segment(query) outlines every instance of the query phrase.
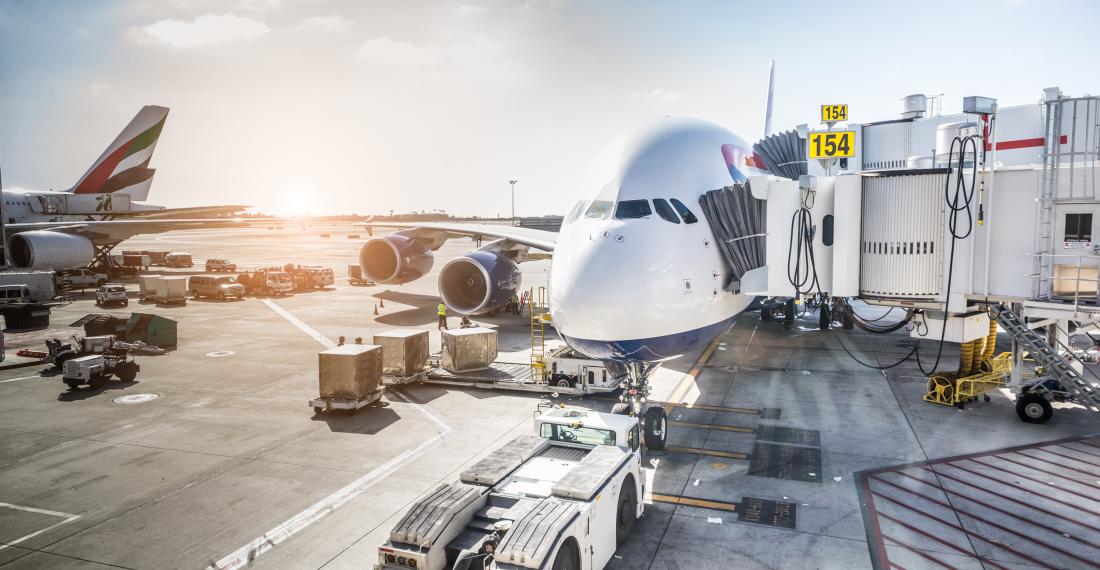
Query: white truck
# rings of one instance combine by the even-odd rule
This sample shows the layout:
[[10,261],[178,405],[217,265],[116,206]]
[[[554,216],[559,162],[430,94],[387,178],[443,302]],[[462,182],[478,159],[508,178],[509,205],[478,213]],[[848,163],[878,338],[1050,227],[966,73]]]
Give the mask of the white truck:
[[0,271],[0,285],[6,286],[17,285],[25,286],[29,296],[29,303],[45,303],[55,298],[55,275],[53,271],[43,270],[10,270],[8,271]]
[[57,278],[57,283],[59,287],[67,287],[70,289],[81,289],[101,286],[107,283],[108,279],[108,275],[85,268],[79,269],[64,270],[56,272]]
[[602,569],[611,559],[616,549],[624,544],[643,511],[644,479],[641,469],[640,428],[637,417],[557,407],[535,418],[536,436],[519,436],[462,473],[459,481],[442,485],[415,503],[390,532],[389,540],[379,547],[376,570],[527,569],[579,570]]
[[212,258],[205,261],[205,272],[228,272],[232,273],[237,271],[237,265],[225,259],[216,259]]

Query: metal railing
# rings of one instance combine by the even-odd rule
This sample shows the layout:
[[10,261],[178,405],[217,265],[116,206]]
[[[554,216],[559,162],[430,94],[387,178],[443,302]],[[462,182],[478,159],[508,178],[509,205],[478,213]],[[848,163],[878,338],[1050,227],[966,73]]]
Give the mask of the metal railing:
[[[1041,258],[1049,258],[1050,263],[1039,263],[1044,270],[1026,276],[1035,281],[1036,286],[1035,290],[1042,292],[1037,296],[1037,300],[1064,301],[1072,300],[1074,308],[1083,303],[1093,306],[1100,305],[1100,256],[1092,254],[1059,254],[1042,253],[1030,255]],[[1059,267],[1072,271],[1072,276],[1058,274]],[[1072,289],[1060,288],[1059,283],[1065,283],[1070,281],[1073,285]],[[1073,259],[1073,263],[1057,263],[1057,258]],[[1091,284],[1091,288],[1082,291],[1082,283]],[[1049,284],[1049,288],[1043,288],[1044,283]],[[1086,271],[1087,275],[1082,276],[1082,270]]]

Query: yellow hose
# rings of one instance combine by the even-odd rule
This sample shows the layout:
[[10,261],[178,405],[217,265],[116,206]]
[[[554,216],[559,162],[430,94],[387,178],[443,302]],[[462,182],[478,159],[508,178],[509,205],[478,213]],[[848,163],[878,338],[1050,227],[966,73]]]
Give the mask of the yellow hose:
[[974,341],[970,341],[964,342],[960,345],[960,363],[958,371],[958,377],[968,376],[971,372],[972,363],[975,346]]
[[998,326],[996,320],[990,317],[989,326],[989,331],[985,341],[985,345],[983,353],[983,357],[987,359],[992,359],[996,346],[996,342]]
[[981,337],[972,341],[974,344],[974,348],[971,360],[971,374],[979,374],[982,370],[981,364],[985,347],[985,338]]

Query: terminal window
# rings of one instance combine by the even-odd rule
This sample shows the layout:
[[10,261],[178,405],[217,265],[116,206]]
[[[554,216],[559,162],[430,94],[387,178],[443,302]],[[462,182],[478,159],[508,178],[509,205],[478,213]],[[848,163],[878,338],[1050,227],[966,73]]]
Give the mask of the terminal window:
[[1067,213],[1065,216],[1065,237],[1064,241],[1081,241],[1092,242],[1092,213]]

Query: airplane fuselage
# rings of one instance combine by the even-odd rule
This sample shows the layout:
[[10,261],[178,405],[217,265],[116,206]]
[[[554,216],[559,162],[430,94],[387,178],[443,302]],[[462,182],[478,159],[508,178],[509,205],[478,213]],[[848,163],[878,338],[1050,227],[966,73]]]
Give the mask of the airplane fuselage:
[[722,333],[751,302],[753,297],[725,292],[728,269],[698,202],[705,192],[743,181],[746,175],[759,173],[752,162],[752,148],[740,138],[716,125],[697,120],[665,119],[611,146],[595,163],[588,183],[597,190],[595,197],[577,204],[565,219],[555,247],[548,288],[552,318],[559,334],[575,349],[597,359],[656,361],[683,355],[704,346]]
[[130,196],[124,193],[102,194],[75,194],[68,192],[7,189],[2,191],[4,220],[9,223],[84,221],[90,219],[108,219],[120,213],[128,213],[163,209],[163,207],[141,202],[132,201]]

